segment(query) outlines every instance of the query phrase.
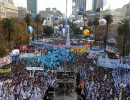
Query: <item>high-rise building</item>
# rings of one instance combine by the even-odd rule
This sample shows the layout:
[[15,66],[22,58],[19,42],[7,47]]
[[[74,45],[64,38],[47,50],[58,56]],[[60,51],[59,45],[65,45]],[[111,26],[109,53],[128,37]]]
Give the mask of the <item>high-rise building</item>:
[[101,8],[102,9],[103,9],[104,3],[105,0],[93,0],[92,5],[92,10],[95,11],[96,11]]
[[72,14],[74,14],[78,11],[81,6],[86,10],[86,4],[87,0],[72,0],[72,4],[74,3],[75,3],[75,7],[73,7],[73,4],[72,7]]
[[37,0],[27,0],[27,8],[31,13],[33,18],[35,18],[37,14]]

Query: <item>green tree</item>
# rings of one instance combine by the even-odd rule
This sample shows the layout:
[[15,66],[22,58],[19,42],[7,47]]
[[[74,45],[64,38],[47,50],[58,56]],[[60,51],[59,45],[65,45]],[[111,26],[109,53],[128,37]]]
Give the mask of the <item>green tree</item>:
[[93,23],[93,21],[92,20],[88,20],[88,23],[87,23],[90,29],[92,27]]
[[88,23],[87,24],[91,32],[93,33],[92,30],[93,21],[92,20],[88,20]]
[[15,23],[17,24],[15,27],[15,32],[12,39],[13,39],[14,46],[15,45],[23,43],[28,43],[29,39],[29,34],[28,34],[26,29],[27,25],[25,21],[23,20],[20,21]]
[[25,20],[27,24],[27,27],[31,25],[32,19],[32,18],[31,14],[28,13],[27,15],[26,13]]
[[[119,36],[123,36],[124,37],[123,42],[122,55],[124,58],[126,45],[127,39],[127,35],[129,34],[130,30],[129,31],[130,25],[130,19],[125,19],[121,20],[121,22],[119,24],[117,29]],[[129,40],[129,42],[130,42],[130,41]]]
[[95,26],[95,33],[99,24],[99,18],[95,18],[93,21],[93,25]]
[[97,28],[99,24],[99,18],[94,18],[93,22],[92,22],[95,28],[94,31],[94,35],[96,41],[96,34]]
[[[24,18],[26,22],[27,26],[27,28],[26,28],[27,30],[29,25],[30,27],[32,20],[32,16],[29,12],[28,14],[26,14],[25,18]],[[34,40],[34,33],[32,33],[32,40]]]
[[106,15],[105,14],[104,19],[105,19],[107,23],[106,24],[106,34],[104,40],[104,47],[106,50],[107,41],[108,33],[109,23],[110,25],[113,21],[113,16],[110,14]]
[[41,19],[41,24],[43,24],[43,21],[47,18],[43,17]]
[[35,17],[35,21],[37,24],[37,40],[38,42],[39,32],[38,34],[38,30],[39,26],[38,28],[39,23],[41,23],[41,18],[40,14],[37,14],[36,19]]
[[81,35],[83,32],[83,30],[80,30],[80,27],[75,27],[74,34]]
[[4,18],[2,21],[2,26],[4,31],[5,30],[7,32],[8,36],[8,40],[9,48],[9,53],[11,49],[10,45],[11,41],[11,36],[15,29],[15,24],[13,19],[8,18]]
[[50,26],[46,26],[45,25],[44,30],[45,35],[49,35],[48,36],[52,34],[53,32],[54,34],[54,31],[52,27]]

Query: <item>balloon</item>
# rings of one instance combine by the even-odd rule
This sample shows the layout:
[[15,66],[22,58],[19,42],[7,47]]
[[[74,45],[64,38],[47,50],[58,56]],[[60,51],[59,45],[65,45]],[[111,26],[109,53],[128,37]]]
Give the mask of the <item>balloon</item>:
[[86,28],[83,32],[84,36],[89,36],[89,30],[87,29]]
[[80,6],[79,10],[82,11],[84,11],[85,10],[83,6]]
[[63,27],[63,24],[60,24],[60,27]]
[[84,18],[84,21],[87,21],[88,19],[89,18]]
[[80,27],[80,30],[83,30],[83,27]]
[[76,5],[76,3],[74,1],[72,4],[72,7],[75,7]]
[[75,19],[75,16],[74,15],[70,15],[69,18],[71,20]]
[[54,20],[58,20],[58,16],[56,16],[55,15]]
[[12,55],[16,56],[20,54],[20,51],[17,49],[15,49],[12,51]]
[[67,28],[69,28],[69,25],[67,25]]
[[46,24],[46,20],[44,20],[42,25],[44,26]]
[[106,25],[106,23],[107,23],[105,19],[100,19],[99,22],[100,25]]
[[28,33],[32,34],[33,32],[33,28],[30,26],[28,26]]
[[63,34],[65,34],[65,28],[62,29]]
[[58,26],[55,26],[54,29],[57,30],[58,28]]

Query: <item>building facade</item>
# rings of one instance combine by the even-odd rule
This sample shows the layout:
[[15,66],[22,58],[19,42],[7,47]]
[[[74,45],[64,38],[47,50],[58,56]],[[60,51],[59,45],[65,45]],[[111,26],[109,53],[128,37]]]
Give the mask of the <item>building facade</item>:
[[24,19],[27,13],[32,13],[28,11],[27,8],[19,7],[18,8],[18,17],[22,19],[23,17]]
[[75,3],[75,6],[72,5],[72,14],[75,15],[76,15],[80,8],[81,7],[83,7],[86,11],[86,6],[87,0],[72,0],[72,4]]
[[125,16],[129,18],[130,18],[130,3],[127,4],[122,7],[122,14],[123,12]]
[[35,18],[37,14],[37,0],[27,0],[27,8],[31,13],[33,18]]
[[[44,11],[39,11],[39,15],[40,14],[42,18],[43,16],[46,20],[46,25],[50,26],[57,25],[59,24],[57,23],[60,23],[62,17],[63,19],[63,14],[58,10],[55,8],[50,9],[52,8],[46,8],[46,10]],[[58,17],[56,21],[55,18],[55,17]]]
[[5,18],[14,17],[18,17],[18,7],[16,7],[13,3],[12,1],[11,3],[11,0],[10,1],[10,2],[7,0],[8,1],[4,0],[1,0],[0,3],[0,19]]

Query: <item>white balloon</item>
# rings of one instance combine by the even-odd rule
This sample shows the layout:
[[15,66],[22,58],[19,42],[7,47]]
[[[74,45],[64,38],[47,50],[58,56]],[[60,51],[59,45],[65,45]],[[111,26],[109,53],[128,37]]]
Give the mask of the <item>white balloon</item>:
[[99,22],[100,25],[106,25],[107,21],[104,19],[100,19]]
[[83,30],[83,27],[80,27],[80,30]]
[[69,18],[71,20],[75,19],[75,16],[74,15],[70,15]]
[[54,30],[58,30],[58,26],[56,26],[55,25]]
[[63,24],[59,25],[62,27],[63,27]]
[[76,3],[74,1],[72,4],[72,7],[75,7],[76,5]]
[[33,33],[33,29],[32,26],[28,26],[30,33]]
[[64,17],[60,17],[60,20],[64,19],[62,18]]
[[60,25],[57,26],[60,27]]
[[42,26],[46,25],[46,20],[44,20],[42,25],[44,25]]
[[16,56],[20,54],[20,51],[18,49],[14,49],[12,52],[13,55]]
[[65,28],[62,29],[63,33],[65,33]]
[[69,28],[69,25],[67,25],[67,28]]

